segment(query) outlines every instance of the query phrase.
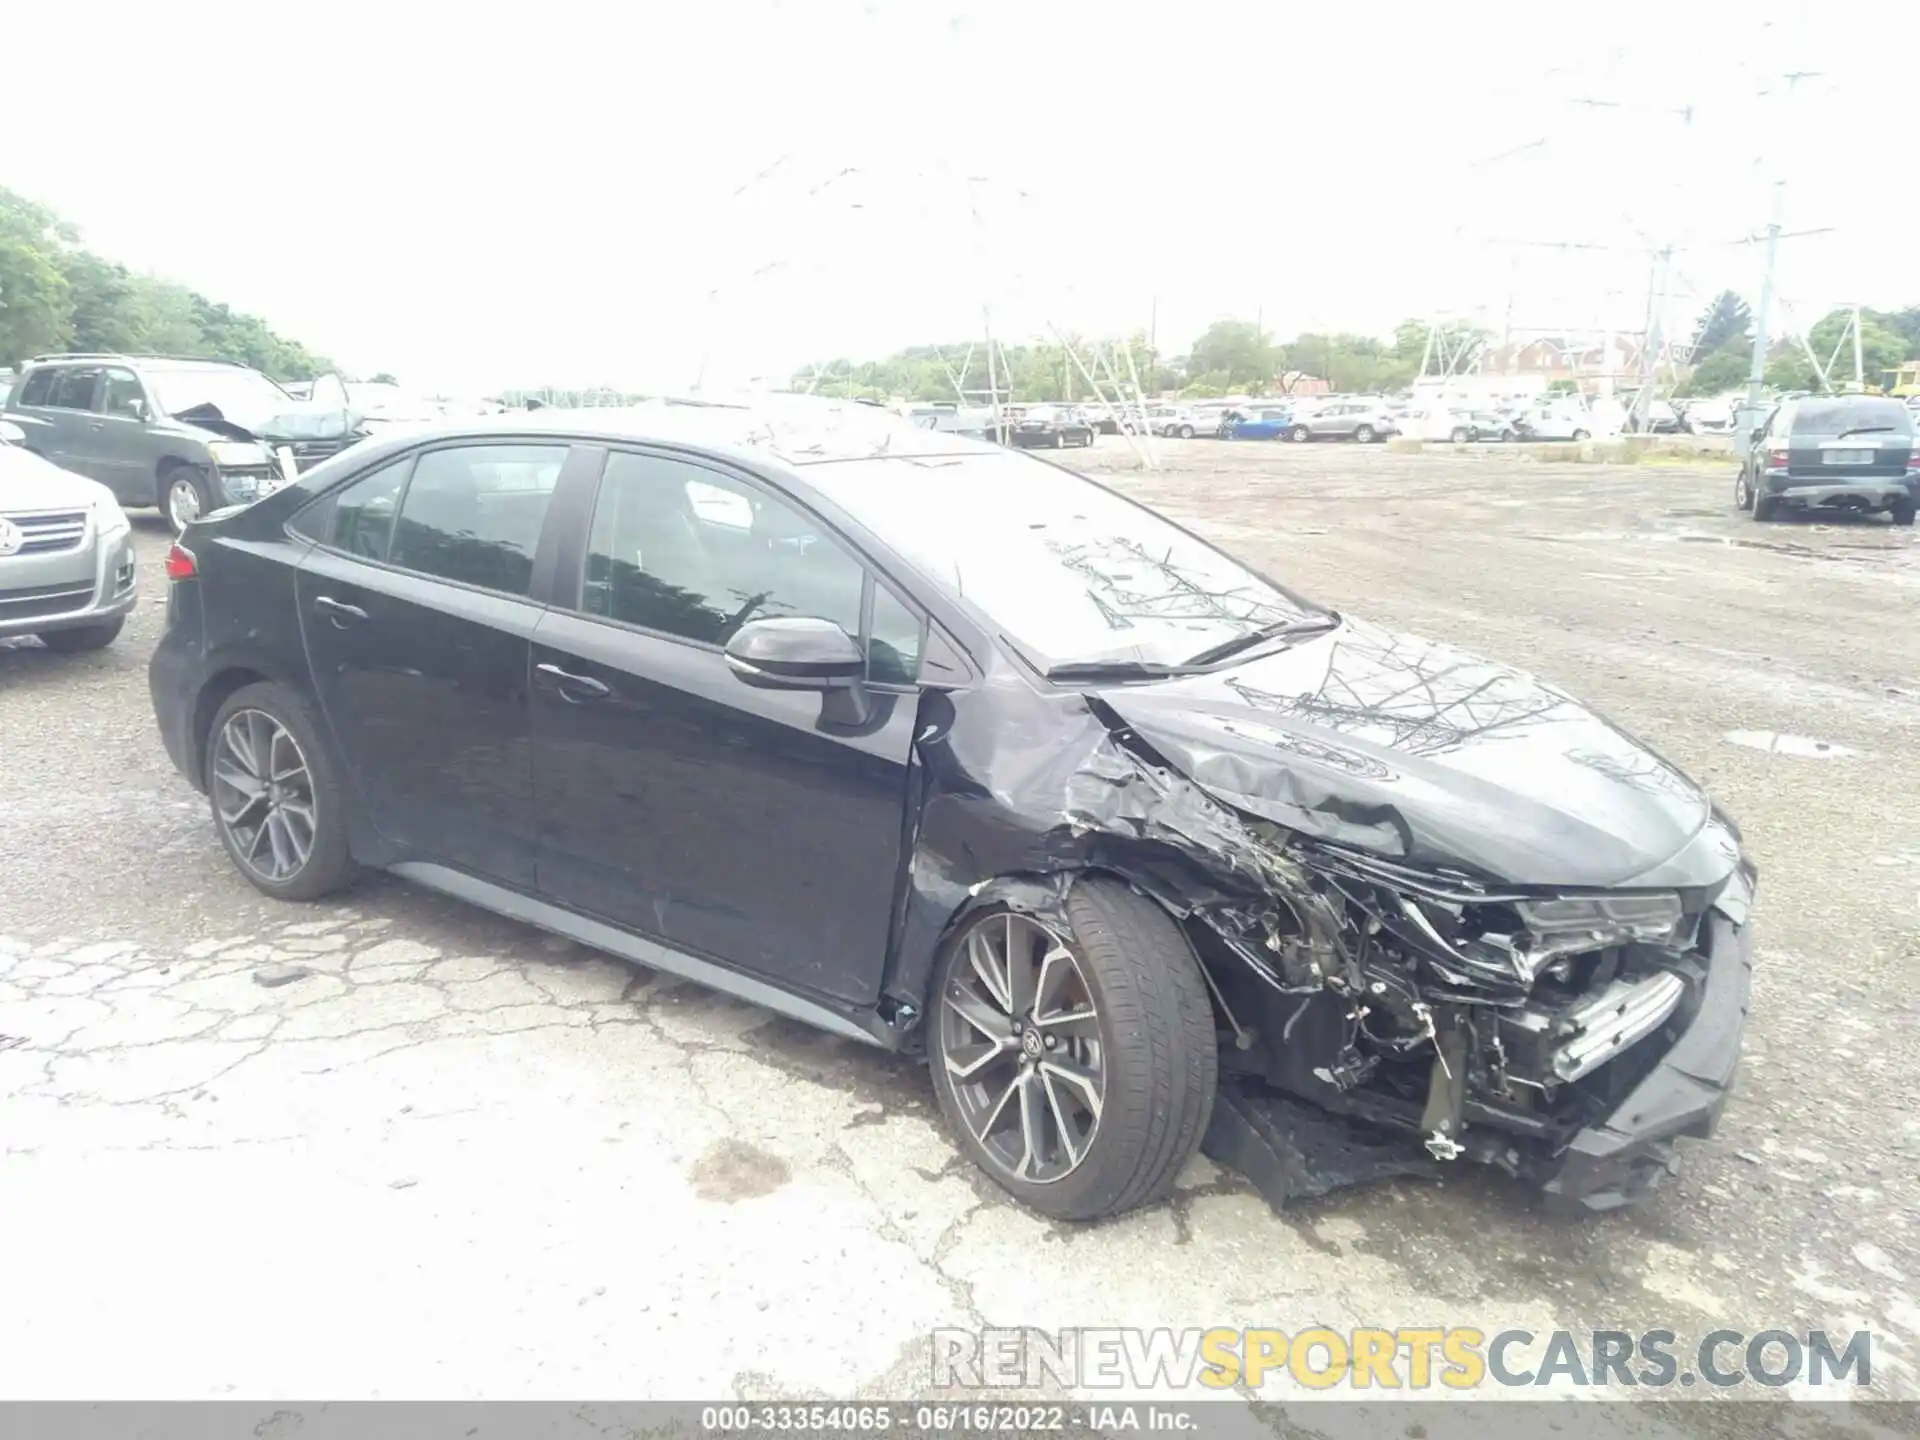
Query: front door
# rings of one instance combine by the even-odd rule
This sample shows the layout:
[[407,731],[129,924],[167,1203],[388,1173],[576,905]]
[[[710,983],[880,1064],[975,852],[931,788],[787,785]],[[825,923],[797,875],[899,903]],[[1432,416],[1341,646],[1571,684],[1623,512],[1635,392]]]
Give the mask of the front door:
[[93,434],[98,439],[94,477],[106,484],[123,504],[143,506],[155,503],[157,467],[160,449],[149,430],[153,415],[144,387],[133,371],[120,367],[108,367],[104,373]]
[[297,522],[320,542],[300,567],[298,586],[302,631],[324,715],[373,825],[389,841],[417,858],[439,861],[498,882],[530,889],[534,879],[528,703],[529,640],[543,607],[529,596],[548,505],[568,451],[563,443],[456,444],[401,458],[323,501],[312,521]]
[[[915,732],[921,622],[809,513],[753,482],[679,458],[616,451],[610,455],[594,513],[578,606],[549,610],[533,635],[533,728],[540,836],[539,883],[543,895],[682,949],[835,1000],[868,1004],[878,997],[901,866],[908,761]],[[833,619],[867,646],[871,713],[859,726],[832,723],[818,693],[757,690],[733,675],[719,647],[746,620],[786,615]]]

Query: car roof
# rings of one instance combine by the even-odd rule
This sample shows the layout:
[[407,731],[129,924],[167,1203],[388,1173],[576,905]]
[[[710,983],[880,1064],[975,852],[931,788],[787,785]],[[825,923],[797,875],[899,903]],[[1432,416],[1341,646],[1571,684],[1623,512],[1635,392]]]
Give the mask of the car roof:
[[673,398],[639,403],[630,407],[552,408],[425,422],[393,433],[410,445],[425,441],[541,436],[607,443],[632,442],[692,446],[750,461],[771,457],[792,466],[867,459],[939,459],[1007,453],[1002,447],[945,431],[922,429],[896,414],[870,406],[797,395],[778,395],[738,402]]

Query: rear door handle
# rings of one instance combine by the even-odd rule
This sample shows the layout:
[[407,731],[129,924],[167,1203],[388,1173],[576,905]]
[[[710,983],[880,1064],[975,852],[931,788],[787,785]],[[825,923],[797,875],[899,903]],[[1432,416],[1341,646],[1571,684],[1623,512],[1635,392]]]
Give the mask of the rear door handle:
[[358,606],[338,601],[328,596],[316,596],[313,602],[315,609],[327,614],[337,625],[368,620],[368,613]]
[[575,701],[607,698],[612,692],[608,685],[592,677],[574,674],[550,663],[540,663],[535,667],[537,672],[548,677],[556,682],[565,698]]

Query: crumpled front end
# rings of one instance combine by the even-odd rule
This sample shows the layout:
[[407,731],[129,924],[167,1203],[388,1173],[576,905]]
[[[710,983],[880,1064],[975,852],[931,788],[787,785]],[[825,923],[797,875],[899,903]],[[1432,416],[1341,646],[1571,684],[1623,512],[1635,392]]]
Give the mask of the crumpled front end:
[[1358,1180],[1477,1159],[1541,1185],[1557,1205],[1599,1211],[1642,1199],[1670,1167],[1674,1139],[1712,1132],[1734,1072],[1752,968],[1746,920],[1756,877],[1733,828],[1716,810],[1682,852],[1648,873],[1666,884],[1591,889],[1506,886],[1483,877],[1406,864],[1250,815],[1217,800],[1160,759],[1151,743],[1113,717],[1112,730],[1068,780],[1064,816],[1072,833],[1178,853],[1211,883],[1156,893],[1185,918],[1233,1044],[1222,1055],[1223,1093],[1207,1149],[1249,1173],[1276,1204]]

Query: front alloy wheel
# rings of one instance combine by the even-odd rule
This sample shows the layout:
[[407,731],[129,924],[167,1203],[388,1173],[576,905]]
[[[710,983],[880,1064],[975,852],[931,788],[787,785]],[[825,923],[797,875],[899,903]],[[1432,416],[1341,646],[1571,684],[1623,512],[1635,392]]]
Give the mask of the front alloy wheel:
[[1013,1179],[1039,1184],[1055,1183],[1079,1166],[1097,1137],[1106,1082],[1098,1012],[1078,962],[1064,938],[1036,919],[1008,911],[972,928],[963,944],[965,967],[956,967],[945,988],[939,1017],[941,1053],[961,1120],[994,1167]]
[[178,466],[169,472],[164,487],[164,510],[176,533],[182,532],[201,517],[207,507],[201,479],[190,467]]
[[1072,885],[1062,914],[1044,916],[1006,909],[987,910],[965,923],[943,953],[930,994],[929,1046],[936,1096],[963,1149],[1003,1188],[1034,1209],[1060,1219],[1090,1219],[1115,1214],[1166,1194],[1206,1128],[1217,1077],[1217,1041],[1210,997],[1187,939],[1166,911],[1115,880],[1082,877]]

